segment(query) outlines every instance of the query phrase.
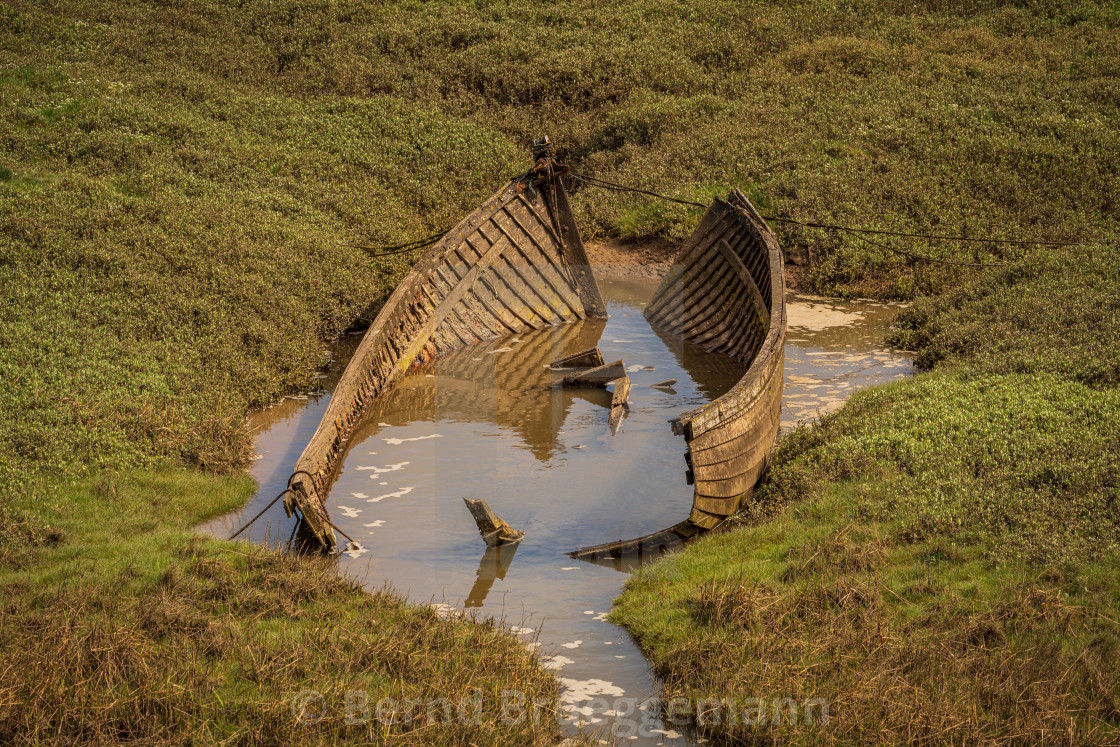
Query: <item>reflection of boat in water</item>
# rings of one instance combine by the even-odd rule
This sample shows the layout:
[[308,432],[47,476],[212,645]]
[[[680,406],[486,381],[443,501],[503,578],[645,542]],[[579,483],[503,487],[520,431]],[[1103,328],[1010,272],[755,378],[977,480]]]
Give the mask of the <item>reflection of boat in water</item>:
[[567,416],[573,397],[589,399],[610,409],[610,394],[600,389],[565,389],[550,387],[554,377],[547,365],[568,350],[596,344],[606,322],[598,318],[585,320],[520,335],[512,351],[501,340],[491,345],[465,347],[440,355],[415,369],[417,373],[431,374],[434,378],[419,375],[407,377],[374,404],[350,440],[356,444],[379,429],[378,422],[392,412],[411,421],[445,419],[495,423],[518,434],[522,443],[540,460],[548,460],[559,446],[558,434]]
[[[363,420],[383,408],[387,392],[411,369],[426,365],[438,354],[439,388],[407,383],[419,400],[410,408],[483,407],[520,433],[539,458],[547,458],[565,412],[542,413],[542,408],[555,408],[554,397],[582,396],[541,391],[537,382],[545,363],[586,335],[597,338],[607,309],[592,274],[560,177],[546,154],[532,171],[501,190],[430,249],[400,284],[372,324],[342,376],[323,419],[297,463],[285,508],[299,511],[310,534],[325,547],[336,542],[324,503],[345,451]],[[746,375],[725,396],[673,420],[673,429],[689,443],[689,475],[697,487],[690,519],[650,538],[587,549],[576,554],[587,558],[616,556],[645,542],[650,551],[714,527],[736,510],[754,485],[777,430],[785,323],[780,258],[774,237],[743,196],[734,192],[729,202],[715,201],[645,313],[662,333],[681,338],[680,350],[697,345],[752,364]],[[479,353],[474,343],[554,327],[554,334],[533,334],[533,344],[519,349],[516,361]],[[454,380],[476,381],[485,376],[494,382],[492,402],[470,404],[455,396]]]

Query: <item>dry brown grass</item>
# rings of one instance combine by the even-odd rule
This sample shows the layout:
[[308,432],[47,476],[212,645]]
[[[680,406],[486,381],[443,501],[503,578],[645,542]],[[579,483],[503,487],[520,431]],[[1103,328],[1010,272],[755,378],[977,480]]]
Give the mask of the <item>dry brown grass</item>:
[[782,723],[728,723],[729,710],[707,714],[712,734],[743,744],[795,742],[813,744],[1114,744],[1120,732],[1120,694],[1116,674],[1120,659],[1115,628],[1092,611],[1070,603],[1060,590],[1043,585],[1023,585],[1007,591],[1001,602],[981,612],[963,598],[953,600],[911,620],[886,601],[900,597],[873,574],[851,575],[834,566],[788,587],[711,582],[699,585],[689,609],[705,632],[657,658],[667,695],[698,699],[731,696],[743,709],[744,697],[791,698],[799,705],[812,698],[828,699],[829,726]]
[[[431,609],[411,607],[390,590],[368,595],[320,559],[275,556],[256,551],[245,554],[213,553],[211,544],[199,542],[177,553],[174,564],[149,583],[130,565],[120,569],[115,583],[7,593],[0,617],[0,650],[5,651],[0,677],[0,743],[9,744],[145,743],[182,744],[218,742],[303,744],[366,741],[400,744],[549,744],[557,731],[553,712],[546,710],[539,723],[502,724],[501,689],[521,690],[531,699],[552,702],[555,684],[492,619],[466,623],[442,620]],[[479,723],[462,723],[457,714],[446,724],[441,711],[431,724],[419,705],[414,723],[388,726],[371,717],[365,724],[346,723],[347,691],[366,690],[371,711],[380,698],[422,702],[443,698],[453,705],[481,698]],[[293,697],[305,690],[319,691],[327,711],[316,724],[302,724],[295,717]]]

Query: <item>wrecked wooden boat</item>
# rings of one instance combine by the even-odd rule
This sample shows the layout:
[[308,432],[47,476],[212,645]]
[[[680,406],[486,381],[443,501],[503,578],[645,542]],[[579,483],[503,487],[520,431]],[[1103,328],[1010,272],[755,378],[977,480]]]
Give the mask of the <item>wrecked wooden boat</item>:
[[703,532],[715,528],[739,510],[762,476],[779,427],[783,382],[786,323],[781,252],[772,231],[744,195],[734,190],[727,201],[716,200],[678,255],[674,265],[643,314],[659,332],[693,342],[710,351],[725,354],[749,365],[747,372],[730,391],[706,405],[682,414],[670,422],[675,433],[683,436],[689,449],[685,455],[688,482],[695,487],[690,517],[671,528],[639,538],[583,548],[570,554],[576,558],[618,564],[628,557],[653,558]]
[[[500,190],[429,249],[402,281],[370,326],[338,383],[322,421],[297,462],[284,503],[288,515],[300,514],[305,538],[329,549],[338,543],[324,502],[338,471],[343,453],[361,419],[376,411],[382,396],[412,368],[443,354],[487,340],[587,319],[606,319],[606,307],[595,280],[561,178],[562,172],[547,147],[538,149],[535,167]],[[675,336],[749,364],[749,369],[732,390],[708,404],[671,420],[674,432],[686,438],[687,481],[695,486],[692,510],[687,520],[654,535],[581,549],[572,556],[606,562],[636,553],[652,555],[719,525],[739,509],[761,475],[778,428],[782,389],[785,318],[781,255],[772,233],[747,199],[736,190],[727,201],[715,200],[644,313],[659,334]],[[621,417],[627,386],[616,386],[611,409]],[[605,366],[600,356],[574,362]]]
[[481,341],[587,318],[606,317],[606,307],[593,277],[559,172],[546,149],[541,149],[534,168],[496,193],[428,250],[396,289],[367,332],[337,385],[323,419],[297,463],[284,504],[289,517],[298,510],[307,532],[323,547],[334,548],[336,539],[324,501],[339,467],[340,458],[355,427],[374,401],[414,366],[438,354]]

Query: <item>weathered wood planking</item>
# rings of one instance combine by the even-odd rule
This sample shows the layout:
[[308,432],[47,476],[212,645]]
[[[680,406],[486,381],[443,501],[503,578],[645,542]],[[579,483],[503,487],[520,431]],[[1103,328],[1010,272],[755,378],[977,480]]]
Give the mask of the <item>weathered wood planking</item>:
[[588,318],[605,318],[607,309],[592,275],[560,178],[538,180],[531,189],[527,181],[515,182],[498,192],[430,249],[401,282],[366,333],[335,390],[323,419],[299,460],[285,506],[290,516],[297,507],[311,533],[326,548],[337,543],[324,504],[346,443],[359,420],[379,396],[404,376],[410,367],[440,353],[480,341]]
[[729,392],[702,407],[686,412],[671,421],[674,432],[685,437],[689,449],[685,456],[688,482],[694,485],[693,507],[687,521],[645,537],[579,549],[572,556],[604,562],[630,555],[655,556],[705,530],[714,529],[738,510],[757,484],[778,431],[783,387],[786,324],[781,252],[770,229],[745,196],[735,190],[726,201],[716,200],[681,250],[672,269],[645,310],[645,316],[660,333],[686,340],[750,365],[746,373]]

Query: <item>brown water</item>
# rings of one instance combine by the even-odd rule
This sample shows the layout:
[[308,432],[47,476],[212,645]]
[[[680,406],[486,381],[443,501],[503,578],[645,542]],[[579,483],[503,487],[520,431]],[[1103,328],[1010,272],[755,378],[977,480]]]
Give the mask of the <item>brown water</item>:
[[[627,633],[604,619],[626,576],[609,568],[573,561],[564,553],[581,546],[634,537],[664,528],[688,516],[692,492],[685,482],[684,442],[672,434],[666,420],[726,392],[744,373],[742,365],[654,332],[640,313],[657,286],[657,280],[601,281],[611,317],[499,340],[457,351],[408,374],[378,405],[356,432],[328,501],[333,521],[362,545],[339,556],[339,569],[375,589],[387,582],[449,615],[466,610],[502,617],[559,677],[568,711],[563,727],[630,744],[697,744],[705,741],[686,727],[663,721],[657,714],[658,683]],[[880,342],[896,310],[888,305],[790,297],[783,428],[836,408],[855,389],[905,376],[912,370],[906,358]],[[338,361],[326,373],[323,392],[304,399],[289,399],[255,416],[261,457],[252,470],[262,487],[257,501],[207,527],[217,534],[229,534],[283,488],[297,458],[317,426],[338,373],[359,338],[351,336],[334,349]],[[598,344],[606,360],[625,359],[633,385],[628,413],[614,437],[607,424],[611,396],[603,390],[552,389],[548,361]],[[461,498],[485,498],[496,513],[527,534],[519,545],[487,550]],[[251,529],[252,541],[285,540],[292,526],[277,505]],[[677,378],[671,390],[652,388],[650,384]]]

